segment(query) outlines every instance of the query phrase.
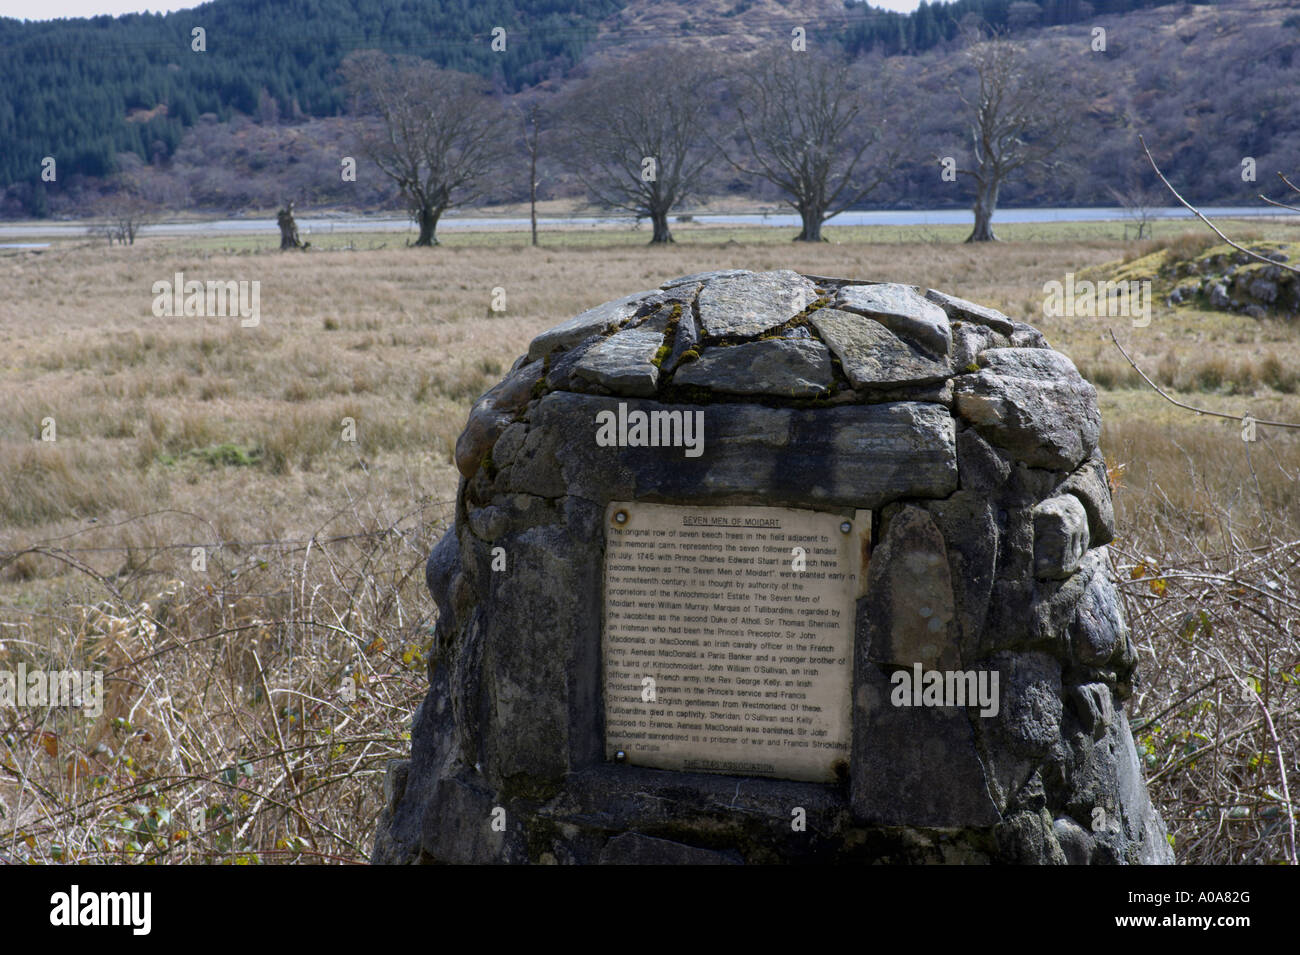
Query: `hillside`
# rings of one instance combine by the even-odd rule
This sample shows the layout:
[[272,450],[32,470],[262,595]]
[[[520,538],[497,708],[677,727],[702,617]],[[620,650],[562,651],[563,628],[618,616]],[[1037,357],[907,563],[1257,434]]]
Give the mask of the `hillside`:
[[[166,15],[147,14],[27,23],[0,18],[0,129],[0,187],[37,178],[42,156],[57,155],[66,175],[99,176],[117,169],[116,154],[128,151],[147,161],[169,157],[201,115],[210,113],[223,122],[235,114],[272,114],[294,119],[337,115],[345,107],[335,71],[345,54],[357,48],[375,48],[427,57],[447,67],[496,76],[506,89],[518,89],[572,66],[598,21],[620,7],[618,0],[229,0],[216,1]],[[509,56],[491,51],[491,30],[498,25],[507,29]],[[194,27],[205,30],[203,51],[192,50]]]
[[[352,49],[373,47],[425,56],[442,65],[489,75],[503,95],[558,90],[591,67],[664,42],[690,46],[722,63],[732,54],[788,45],[792,26],[806,24],[809,51],[842,50],[861,56],[889,56],[902,81],[893,112],[910,161],[871,199],[874,206],[952,206],[966,203],[966,194],[939,181],[930,158],[937,150],[958,155],[969,146],[951,79],[961,57],[949,37],[964,16],[980,15],[1030,44],[1058,66],[1061,85],[1097,91],[1078,123],[1066,171],[1007,187],[1004,203],[1114,204],[1108,187],[1123,188],[1137,176],[1136,133],[1144,132],[1167,170],[1196,201],[1248,203],[1270,188],[1276,171],[1293,174],[1300,159],[1300,123],[1291,92],[1300,86],[1300,15],[1294,2],[1153,5],[1152,0],[969,0],[924,6],[908,17],[838,0],[541,0],[216,0],[189,12],[36,23],[0,21],[0,216],[94,213],[121,171],[147,173],[154,193],[171,210],[227,211],[294,198],[315,205],[392,209],[392,194],[380,180],[345,192],[320,172],[354,149],[336,67]],[[711,189],[764,202],[773,197],[719,169]],[[580,195],[561,169],[544,176],[546,198]],[[46,186],[38,179],[43,156],[57,156],[59,181]],[[491,29],[498,24],[509,30],[506,53],[491,52]],[[1106,52],[1088,50],[1093,26],[1109,31]],[[192,53],[190,31],[197,24],[206,29],[206,51]],[[494,201],[519,200],[518,183],[503,183]],[[1256,160],[1258,183],[1241,179],[1243,157]]]

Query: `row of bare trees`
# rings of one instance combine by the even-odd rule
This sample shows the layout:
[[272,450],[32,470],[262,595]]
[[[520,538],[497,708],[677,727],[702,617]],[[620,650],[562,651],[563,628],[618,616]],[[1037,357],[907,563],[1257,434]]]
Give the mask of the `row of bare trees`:
[[[429,61],[368,51],[350,56],[342,69],[361,128],[363,154],[397,186],[419,228],[416,245],[435,246],[438,220],[449,209],[481,198],[519,138],[528,157],[534,244],[539,156],[566,166],[597,203],[652,222],[652,243],[673,242],[669,221],[673,209],[699,195],[705,172],[717,162],[776,191],[801,217],[800,241],[821,241],[824,222],[867,199],[910,156],[926,155],[916,145],[916,104],[888,60],[845,61],[807,53],[755,56],[720,67],[697,52],[670,47],[652,50],[599,67],[548,103],[535,98],[515,116],[474,77],[439,69]],[[991,222],[1001,186],[1034,170],[1049,170],[1080,108],[1051,80],[1048,65],[1031,59],[1024,47],[1005,39],[970,36],[967,44],[968,70],[959,80],[970,140],[970,161],[951,170],[975,184],[975,227],[968,241],[994,240]]]

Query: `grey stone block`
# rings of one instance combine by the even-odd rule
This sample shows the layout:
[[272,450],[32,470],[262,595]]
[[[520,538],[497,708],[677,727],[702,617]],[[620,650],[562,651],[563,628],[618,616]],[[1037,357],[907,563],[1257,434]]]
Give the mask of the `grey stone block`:
[[955,378],[956,411],[992,443],[1009,451],[1016,459],[1033,467],[1071,471],[1095,449],[1100,430],[1100,416],[1094,387],[1082,379],[1068,357],[1047,349],[988,349],[980,357],[981,372]]
[[1112,498],[1105,460],[1099,451],[1094,451],[1092,455],[1078,467],[1054,493],[1061,494],[1071,494],[1078,498],[1087,513],[1090,543],[1093,548],[1113,542],[1115,528]]
[[1104,683],[1089,683],[1070,687],[1068,694],[1069,702],[1083,729],[1095,739],[1099,739],[1114,720],[1114,698],[1112,689]]
[[1093,839],[1086,830],[1068,816],[1060,816],[1053,820],[1052,829],[1058,844],[1061,848],[1067,863],[1071,865],[1086,865],[1090,863],[1093,849]]
[[854,388],[876,388],[937,382],[952,376],[952,369],[947,359],[933,357],[908,340],[901,338],[874,318],[834,308],[824,308],[811,313],[810,322],[835,353]]
[[642,301],[656,294],[656,289],[631,294],[622,298],[596,306],[536,336],[531,343],[527,353],[530,361],[541,359],[556,349],[567,348],[593,335],[603,334],[614,329],[633,316]]
[[465,428],[457,440],[454,454],[458,470],[466,478],[473,477],[485,455],[530,399],[534,387],[542,376],[542,362],[534,362],[520,367],[478,399],[472,409]]
[[898,335],[913,341],[935,356],[945,357],[951,353],[952,337],[948,316],[942,308],[922,296],[914,287],[890,283],[870,285],[851,285],[840,288],[834,301],[837,307],[875,318]]
[[1023,322],[1012,321],[1013,331],[1009,336],[1012,347],[1032,349],[1051,349],[1050,345],[1040,330]]
[[960,666],[952,582],[945,541],[927,511],[907,505],[892,516],[883,539],[874,550],[867,578],[864,638],[869,662],[909,667],[918,662],[926,669],[956,669]]
[[507,490],[553,497],[567,492],[593,501],[626,498],[701,502],[715,500],[810,504],[870,508],[904,494],[920,498],[947,496],[956,486],[955,436],[951,417],[943,407],[915,402],[800,410],[735,403],[709,407],[630,400],[624,402],[627,416],[634,412],[704,414],[704,439],[700,456],[686,456],[684,447],[599,447],[596,442],[598,412],[619,413],[619,399],[555,393],[545,396],[531,412],[529,436],[511,468]]
[[[542,525],[497,539],[507,558],[506,571],[489,571],[487,590],[482,594],[483,660],[484,681],[483,772],[494,781],[523,775],[540,784],[561,780],[569,768],[569,660],[573,657],[579,622],[585,620],[580,605],[592,597],[584,572],[591,562],[571,559],[582,545],[564,527]],[[538,619],[549,622],[543,627],[536,626]]]
[[855,700],[855,728],[851,771],[853,813],[859,820],[880,826],[992,826],[1001,819],[989,791],[966,711],[956,708],[932,707],[895,707],[890,703],[891,683],[880,667],[860,657]]
[[828,391],[833,379],[830,353],[820,341],[777,338],[707,350],[697,361],[682,366],[674,376],[673,383],[695,385],[722,393],[741,394],[765,394],[795,398],[810,397]]
[[688,309],[683,311],[677,323],[671,353],[661,364],[661,374],[671,374],[680,368],[686,353],[698,347],[700,336],[698,325],[692,310]]
[[958,643],[962,660],[969,660],[978,655],[979,640],[985,626],[996,571],[999,533],[992,504],[982,494],[960,489],[947,499],[925,503],[942,535],[948,559],[956,613]]
[[1071,494],[1047,499],[1033,509],[1034,536],[1034,573],[1039,578],[1063,579],[1075,573],[1089,545],[1089,535],[1087,515],[1080,501]]
[[450,590],[452,579],[460,570],[460,554],[459,543],[456,531],[454,527],[443,533],[437,544],[431,551],[426,564],[426,583],[434,602],[440,613],[444,616],[452,612],[452,602],[450,598]]
[[981,437],[974,427],[963,427],[958,431],[956,440],[960,486],[964,489],[982,493],[993,499],[998,497],[998,493],[1007,482],[1012,472],[1011,462]]
[[926,298],[941,307],[951,321],[971,322],[984,326],[1003,336],[1009,336],[1015,332],[1015,323],[1000,311],[932,289],[926,291]]
[[990,348],[1009,347],[1009,340],[986,326],[968,323],[961,323],[953,326],[953,344],[952,367],[961,374],[978,371],[977,359],[982,353]]
[[1105,667],[1122,651],[1127,641],[1127,627],[1124,620],[1119,597],[1114,584],[1103,570],[1092,576],[1077,605],[1075,615],[1070,625],[1071,646],[1075,659],[1084,666]]
[[526,423],[520,422],[513,422],[504,429],[492,448],[493,463],[499,468],[509,465],[525,442],[528,430]]
[[633,396],[647,396],[655,394],[660,371],[654,360],[665,340],[662,332],[638,329],[628,329],[616,333],[587,349],[574,367],[573,374],[601,385],[618,394]]
[[711,337],[746,337],[759,335],[788,321],[800,313],[817,298],[816,287],[797,273],[787,270],[771,271],[711,279],[700,291],[697,302],[701,324],[705,335]]
[[1005,861],[1015,864],[1030,865],[1067,865],[1067,859],[1056,837],[1051,814],[1044,809],[1039,811],[1021,811],[1013,815],[997,827],[997,838],[999,849]]
[[697,284],[719,279],[732,278],[752,274],[749,270],[737,269],[731,269],[694,273],[674,278],[664,283],[661,288],[668,289],[687,284]]
[[1036,757],[1044,755],[1060,737],[1063,703],[1060,662],[1045,653],[1002,653],[994,657],[994,666],[999,671],[1001,700],[997,716],[990,719],[1005,734],[1013,750],[1022,754]]
[[517,861],[509,833],[511,820],[508,810],[505,817],[506,830],[502,831],[493,828],[493,812],[497,807],[494,796],[486,789],[470,785],[456,778],[444,778],[436,784],[424,812],[422,832],[422,848],[433,860],[474,864],[496,864]]

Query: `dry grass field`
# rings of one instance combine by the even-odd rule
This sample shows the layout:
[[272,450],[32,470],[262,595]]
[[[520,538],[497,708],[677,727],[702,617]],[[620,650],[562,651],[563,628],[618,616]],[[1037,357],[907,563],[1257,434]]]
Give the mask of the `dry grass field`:
[[[406,755],[409,715],[422,695],[432,610],[423,582],[423,560],[450,518],[458,478],[449,454],[474,398],[501,377],[534,334],[596,304],[695,270],[740,267],[903,282],[944,289],[1034,323],[1099,386],[1121,538],[1110,548],[1140,650],[1144,682],[1130,705],[1136,741],[1181,862],[1294,862],[1300,716],[1300,432],[1259,427],[1257,443],[1243,443],[1238,422],[1181,411],[1145,387],[1106,335],[1110,326],[1137,361],[1182,401],[1229,414],[1300,422],[1300,330],[1294,325],[1154,304],[1148,328],[1113,319],[1044,319],[1043,283],[1135,252],[1110,224],[1001,227],[1002,244],[966,247],[958,229],[828,229],[829,244],[793,245],[785,232],[675,226],[676,246],[647,249],[645,231],[548,233],[538,249],[517,233],[447,233],[437,249],[403,248],[403,236],[328,236],[306,253],[278,253],[270,239],[148,239],[124,249],[78,240],[0,257],[0,667],[103,669],[107,701],[99,718],[55,708],[0,709],[0,859],[159,862],[363,862],[370,851],[386,760]],[[154,317],[152,284],[180,273],[187,279],[260,282],[260,325],[244,329],[238,318]],[[1299,241],[1300,226],[1235,224],[1235,233]],[[496,288],[505,289],[505,311],[489,309]],[[1160,224],[1165,242],[1190,227]]]

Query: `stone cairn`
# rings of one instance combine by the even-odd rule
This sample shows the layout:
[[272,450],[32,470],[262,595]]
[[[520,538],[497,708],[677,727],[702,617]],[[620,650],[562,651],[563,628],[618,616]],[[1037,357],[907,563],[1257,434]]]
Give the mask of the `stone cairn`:
[[[536,337],[504,380],[479,399],[455,448],[460,480],[454,524],[431,553],[426,577],[439,614],[428,664],[429,692],[413,717],[411,758],[390,764],[384,810],[373,853],[374,862],[871,862],[1171,863],[1165,826],[1150,804],[1123,705],[1133,686],[1136,655],[1106,563],[1114,522],[1095,390],[1037,330],[991,309],[934,290],[796,274],[734,270],[693,275],[598,306]],[[656,770],[611,763],[603,747],[601,668],[603,508],[615,500],[873,509],[873,547],[856,618],[851,758],[838,785]],[[994,717],[963,707],[906,708],[890,705],[889,672],[916,666],[997,670],[1002,701]],[[696,458],[658,448],[597,446],[594,419],[619,406],[706,411],[706,445]],[[791,806],[805,809],[807,829],[792,832]]]

